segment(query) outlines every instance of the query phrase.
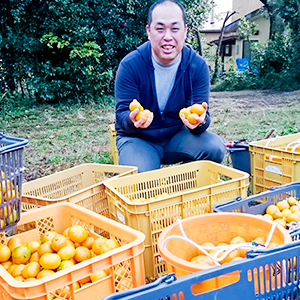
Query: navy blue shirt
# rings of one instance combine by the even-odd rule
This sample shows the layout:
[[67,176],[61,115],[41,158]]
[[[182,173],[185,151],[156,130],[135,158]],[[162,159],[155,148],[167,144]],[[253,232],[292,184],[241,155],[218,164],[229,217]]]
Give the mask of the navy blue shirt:
[[[161,115],[158,104],[155,85],[154,70],[151,55],[151,43],[147,41],[122,59],[117,69],[115,84],[116,116],[116,125],[117,135],[137,137],[143,139],[156,143],[160,143],[169,139],[180,130],[183,124],[179,116],[179,112],[183,107],[187,107],[195,103],[209,102],[210,79],[208,67],[204,59],[200,56],[188,45],[183,46],[182,57],[176,76],[174,84],[165,108]],[[154,113],[154,117],[153,121],[149,127],[145,129],[136,128],[129,118],[130,111],[129,104],[133,99],[137,99],[145,109],[148,109]],[[192,130],[195,133],[200,133],[206,130],[210,123],[209,108],[206,115],[205,124]]]

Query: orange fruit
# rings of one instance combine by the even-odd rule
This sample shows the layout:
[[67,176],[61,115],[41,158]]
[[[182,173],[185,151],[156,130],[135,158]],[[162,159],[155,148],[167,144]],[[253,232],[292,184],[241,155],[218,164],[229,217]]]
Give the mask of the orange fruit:
[[61,262],[61,263],[57,270],[58,271],[62,270],[75,265],[73,261],[69,260],[64,260],[62,261]]
[[37,251],[40,257],[44,254],[47,253],[54,253],[54,251],[51,246],[51,242],[49,241],[47,242],[46,242],[40,245]]
[[195,113],[199,116],[201,115],[205,112],[205,108],[200,104],[198,103],[194,103],[196,104],[193,104],[190,108],[191,113]]
[[49,231],[45,232],[44,234],[42,234],[40,239],[42,244],[43,243],[44,243],[48,241],[51,242],[51,241],[57,234],[57,232],[55,231]]
[[5,178],[5,172],[3,171],[1,171],[1,177],[4,178]]
[[64,260],[68,260],[74,257],[76,253],[76,251],[74,247],[72,246],[65,246],[61,248],[57,253],[60,257],[62,261]]
[[[64,287],[57,290],[56,289],[56,293],[62,298],[65,299],[69,299],[71,297],[71,293],[69,285]],[[80,286],[78,282],[77,281],[72,284],[73,285],[73,289],[74,291],[80,288]]]
[[9,201],[13,199],[19,198],[20,196],[19,192],[17,192],[13,189],[14,190],[10,190],[5,193],[4,198],[5,201]]
[[25,278],[23,276],[19,275],[13,278],[18,281],[25,282]]
[[263,245],[265,244],[266,240],[264,237],[260,236],[258,237],[257,237],[253,240],[257,243]]
[[13,264],[9,266],[7,270],[8,273],[11,274],[12,274],[12,273],[14,269],[17,265],[18,264]]
[[108,239],[104,237],[100,237],[96,239],[95,240],[92,245],[92,251],[97,255],[101,254],[100,249],[101,246],[104,242],[105,241]]
[[82,285],[87,283],[90,282],[90,276],[86,276],[88,277],[85,277],[79,280],[78,281],[79,284]]
[[206,265],[205,264],[212,266],[215,266],[214,261],[210,258],[207,256],[203,254],[192,258],[190,261],[191,262],[198,264]]
[[38,279],[31,277],[28,278],[27,279],[26,277],[25,282],[31,281],[35,281]]
[[40,256],[38,252],[37,251],[33,253],[32,252],[29,262],[39,262],[39,260]]
[[289,197],[287,200],[288,204],[291,206],[297,205],[295,204],[298,202],[295,197]]
[[179,116],[181,119],[181,116],[183,113],[186,119],[188,115],[191,114],[190,108],[182,108],[179,112]]
[[285,220],[281,219],[277,219],[273,221],[276,222],[280,225],[286,229],[287,229],[287,225]]
[[66,240],[67,242],[67,246],[73,246],[75,249],[75,243],[73,243],[67,236]]
[[74,257],[75,261],[79,263],[83,261],[91,258],[90,250],[87,248],[82,246],[75,248],[75,252],[76,252]]
[[90,249],[90,252],[91,258],[98,256]]
[[292,212],[296,212],[300,210],[300,208],[296,205],[294,205],[290,207],[290,211]]
[[44,269],[53,270],[57,269],[60,265],[61,263],[61,259],[59,255],[55,253],[46,253],[42,255],[39,261],[40,264]]
[[57,252],[63,247],[67,245],[67,240],[65,236],[61,234],[57,234],[51,241],[51,246],[54,251]]
[[13,270],[11,274],[13,277],[21,276],[22,275],[22,271],[25,267],[27,265],[23,264],[20,264],[16,266]]
[[283,209],[288,209],[290,206],[287,201],[281,200],[283,201],[278,201],[276,204],[276,205],[279,209],[281,211],[285,210]]
[[270,242],[267,248],[273,248],[279,246],[280,244],[276,242]]
[[199,115],[195,113],[191,113],[191,114],[187,116],[187,118],[188,122],[194,125],[198,123],[197,117],[198,119],[199,117]]
[[132,111],[136,109],[139,109],[141,112],[143,109],[143,107],[142,106],[137,99],[133,99],[129,105],[130,112],[131,111]]
[[272,216],[269,214],[264,214],[263,217],[267,219],[272,221],[273,220],[274,220]]
[[90,274],[90,278],[91,282],[94,282],[102,279],[106,277],[107,275],[105,271],[104,270],[100,270],[100,271],[91,275]]
[[117,248],[121,246],[120,245],[116,240],[112,239],[108,239],[101,244],[100,249],[100,254],[102,254]]
[[10,249],[11,251],[15,250],[13,249],[19,246],[24,245],[24,243],[20,237],[14,236],[16,237],[12,237],[8,242],[7,245]]
[[68,230],[71,228],[69,227],[65,229],[62,233],[62,235],[64,235],[67,239],[68,237]]
[[268,206],[266,210],[266,214],[268,214],[272,216],[272,218],[274,213],[279,211],[279,209],[276,205],[272,204]]
[[11,255],[13,263],[18,264],[25,264],[29,261],[31,254],[31,252],[29,248],[25,246],[18,246],[13,250]]
[[146,120],[142,123],[145,123],[147,119],[151,112],[147,109],[142,111],[141,112],[140,110],[136,116],[136,119],[137,121],[144,117],[145,119]]
[[285,217],[285,219],[286,223],[295,222],[296,222],[300,221],[300,215],[296,213],[292,213],[288,215]]
[[2,263],[8,261],[11,255],[11,251],[9,247],[5,245],[0,244],[0,263]]
[[88,249],[92,249],[92,245],[95,239],[94,237],[89,236],[82,244],[81,242],[81,246],[87,247]]
[[88,236],[88,232],[83,226],[79,225],[72,225],[68,231],[68,236],[72,242],[76,243],[80,243],[84,242],[87,238]]
[[39,279],[40,279],[55,273],[53,270],[45,269],[41,270],[37,275],[36,278]]
[[220,262],[221,264],[230,262],[231,261],[235,258],[237,257],[241,257],[240,254],[240,253],[239,249],[235,249],[232,251]]
[[239,236],[236,236],[232,238],[230,242],[230,244],[233,244],[246,243],[246,241],[243,237]]
[[10,260],[2,263],[1,264],[5,270],[9,270],[8,269],[12,264],[12,263]]
[[41,245],[39,241],[32,241],[26,244],[26,246],[30,249],[31,253],[33,253],[37,251],[40,245]]
[[40,271],[40,266],[38,262],[30,262],[32,263],[28,263],[22,271],[21,274],[25,279],[32,277],[33,278],[37,276],[37,275]]
[[6,180],[2,180],[2,182],[0,186],[0,191],[1,189],[4,195],[7,191],[11,190],[11,188],[15,188],[14,187],[10,180],[8,179]]

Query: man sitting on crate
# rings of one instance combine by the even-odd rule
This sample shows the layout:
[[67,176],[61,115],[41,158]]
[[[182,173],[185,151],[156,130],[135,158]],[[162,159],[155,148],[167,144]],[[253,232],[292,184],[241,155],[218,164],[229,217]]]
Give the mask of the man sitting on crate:
[[[223,142],[219,136],[206,130],[210,126],[209,101],[210,78],[207,63],[189,45],[184,44],[187,35],[186,14],[184,8],[180,3],[172,0],[162,0],[153,4],[149,11],[146,29],[149,40],[127,55],[120,63],[117,71],[115,84],[117,145],[119,153],[119,164],[137,166],[140,173],[141,172],[160,168],[161,164],[170,164],[200,160],[209,160],[221,163],[225,155],[226,149]],[[204,112],[189,122],[184,113],[180,113],[181,109],[190,106],[195,103],[203,104]],[[137,99],[143,108],[149,110],[151,114],[138,118],[139,108],[130,111],[129,106],[133,99]]]

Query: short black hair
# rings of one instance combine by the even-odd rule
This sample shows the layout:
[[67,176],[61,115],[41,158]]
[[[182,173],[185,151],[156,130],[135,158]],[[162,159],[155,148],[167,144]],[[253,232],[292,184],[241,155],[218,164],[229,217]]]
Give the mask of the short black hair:
[[152,14],[155,7],[157,6],[168,2],[176,4],[181,10],[182,11],[182,15],[184,23],[185,25],[186,23],[186,13],[185,9],[181,3],[175,0],[159,0],[157,1],[151,5],[151,6],[148,13],[148,25],[150,25],[152,21]]

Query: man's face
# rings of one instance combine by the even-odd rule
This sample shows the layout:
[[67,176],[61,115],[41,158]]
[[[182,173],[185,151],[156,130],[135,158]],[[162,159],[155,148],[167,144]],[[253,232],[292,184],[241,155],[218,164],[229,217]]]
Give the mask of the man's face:
[[179,6],[170,2],[165,3],[155,7],[152,13],[152,20],[151,24],[146,26],[146,31],[156,58],[162,65],[168,65],[173,62],[182,49],[187,35],[187,27],[184,23],[182,12]]

